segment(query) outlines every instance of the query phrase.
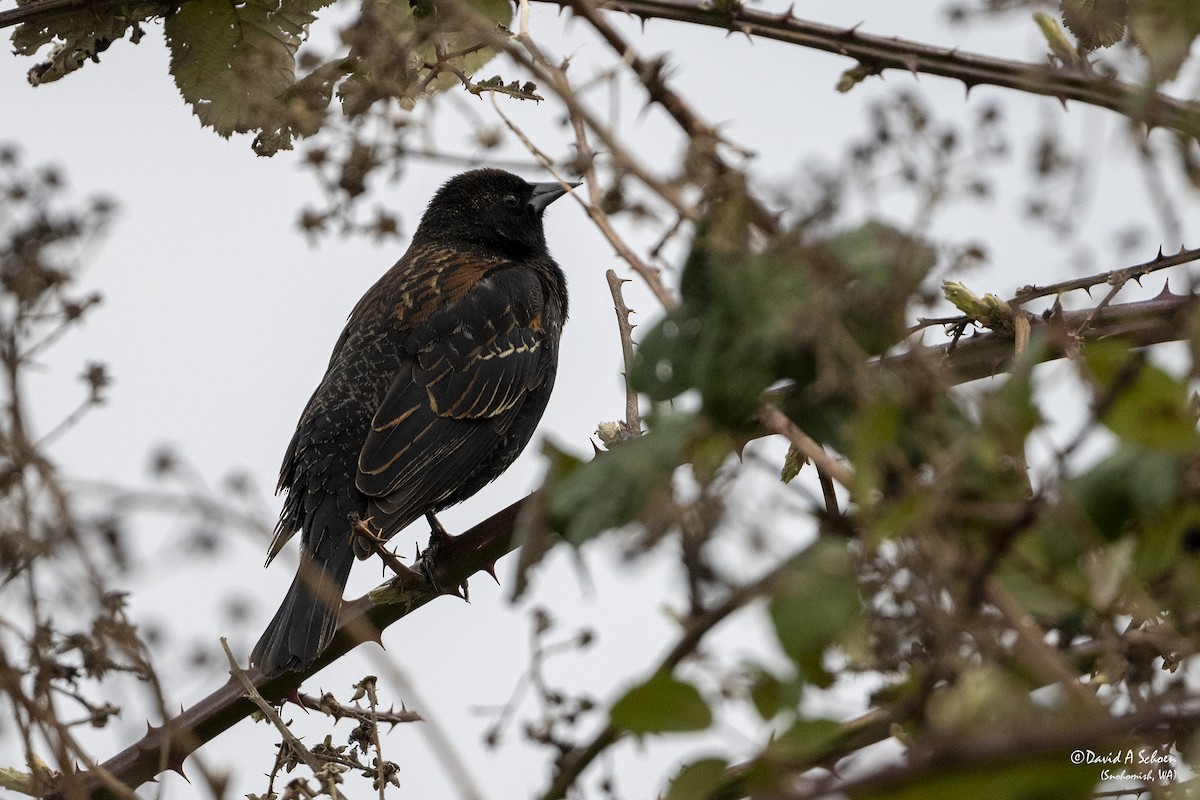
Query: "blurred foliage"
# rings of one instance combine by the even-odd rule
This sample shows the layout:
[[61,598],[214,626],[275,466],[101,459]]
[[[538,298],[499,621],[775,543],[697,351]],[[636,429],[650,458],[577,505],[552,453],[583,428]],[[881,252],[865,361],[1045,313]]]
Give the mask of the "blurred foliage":
[[[903,764],[845,789],[851,797],[1089,797],[1101,776],[1098,766],[1070,761],[1072,751],[1134,741],[1140,746],[1190,747],[1195,699],[1179,665],[1199,649],[1200,443],[1189,381],[1195,366],[1161,367],[1128,339],[1075,337],[1076,390],[1089,397],[1091,413],[1056,462],[1032,475],[1025,461],[1030,438],[1044,433],[1045,388],[1035,379],[1035,367],[1051,353],[1045,328],[1034,333],[1004,376],[968,393],[957,389],[937,358],[893,358],[938,261],[934,248],[917,235],[874,220],[846,228],[807,225],[757,236],[738,191],[714,192],[706,202],[680,277],[680,302],[642,336],[630,379],[649,406],[647,433],[584,461],[555,447],[544,489],[545,522],[575,546],[615,529],[689,540],[689,515],[706,515],[704,549],[727,533],[725,476],[738,473],[742,446],[763,433],[757,408],[773,402],[810,435],[841,454],[853,475],[844,509],[814,508],[822,533],[791,557],[772,561],[768,581],[751,585],[709,562],[708,581],[727,586],[727,598],[755,592],[790,669],[767,660],[742,664],[743,689],[720,701],[663,671],[631,690],[612,707],[612,725],[642,735],[706,727],[740,703],[765,722],[761,752],[736,764],[710,750],[681,768],[667,789],[667,798],[764,797],[873,742],[895,735],[909,752]],[[863,719],[838,722],[817,715],[807,701],[858,673],[884,679]],[[969,322],[1013,338],[1019,308],[992,295],[980,299],[958,283],[950,294]],[[1082,465],[1071,464],[1072,451],[1115,436],[1109,455]],[[706,627],[719,604],[701,600],[683,625]],[[1132,722],[1075,738],[1086,726],[1147,714],[1144,732]]]
[[[142,22],[161,17],[171,56],[170,71],[182,96],[202,123],[226,138],[234,133],[256,132],[253,147],[260,156],[292,148],[294,139],[313,135],[324,126],[335,89],[345,115],[359,116],[381,100],[396,100],[410,110],[416,97],[460,85],[475,88],[468,78],[495,55],[488,39],[503,35],[513,13],[508,0],[486,0],[439,9],[434,3],[412,3],[401,0],[365,0],[358,17],[340,32],[346,51],[326,61],[312,53],[297,57],[317,14],[333,0],[227,3],[216,0],[192,0],[177,5],[154,2],[119,4],[61,14],[16,26],[12,39],[17,54],[33,56],[49,45],[49,59],[30,69],[29,80],[35,84],[58,80],[92,60],[116,41],[127,37],[136,44],[143,36]],[[535,87],[509,86],[491,77],[480,85],[522,98],[536,98]]]
[[[168,648],[194,671],[205,666],[211,648],[197,650],[191,641],[198,633],[165,620],[138,625],[130,611],[129,584],[143,585],[164,559],[213,558],[226,543],[215,531],[252,530],[265,539],[266,526],[257,514],[259,497],[243,477],[217,491],[205,486],[181,459],[164,449],[152,464],[163,488],[146,489],[88,482],[63,474],[51,456],[53,446],[108,401],[111,375],[105,362],[90,359],[79,366],[74,402],[64,385],[57,388],[56,404],[67,409],[58,419],[50,414],[44,385],[30,379],[56,360],[55,346],[80,330],[101,304],[101,294],[81,287],[79,272],[112,223],[116,207],[110,199],[75,200],[58,169],[28,165],[14,146],[0,145],[0,516],[0,601],[4,609],[0,633],[0,694],[11,713],[0,718],[0,737],[23,748],[27,763],[13,762],[0,769],[0,787],[42,797],[54,787],[69,797],[81,796],[75,766],[94,758],[80,743],[84,730],[114,728],[130,691],[146,695],[138,713],[164,720],[173,713],[151,655],[157,646]],[[137,536],[138,523],[151,513],[158,515],[152,541],[163,550],[152,553]],[[227,599],[228,620],[246,616],[236,597]],[[172,526],[182,528],[183,536],[170,536]],[[198,778],[212,788],[207,771]]]

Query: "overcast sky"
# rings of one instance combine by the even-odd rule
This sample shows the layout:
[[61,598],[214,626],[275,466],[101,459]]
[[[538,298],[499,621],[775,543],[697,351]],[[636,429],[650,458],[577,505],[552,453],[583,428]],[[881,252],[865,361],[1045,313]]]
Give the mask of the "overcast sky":
[[[30,60],[0,55],[0,143],[17,143],[27,162],[59,165],[77,195],[105,194],[119,202],[120,214],[81,277],[81,286],[100,288],[106,300],[81,329],[55,347],[32,384],[37,424],[45,431],[77,404],[85,389],[76,377],[87,361],[104,360],[113,375],[108,404],[55,444],[52,454],[69,477],[145,484],[150,453],[168,443],[214,485],[233,470],[249,474],[268,496],[298,415],[323,371],[333,344],[354,301],[402,253],[405,243],[329,238],[314,247],[294,224],[301,206],[322,201],[317,186],[293,153],[258,159],[244,136],[225,140],[200,127],[172,84],[160,27],[152,26],[140,46],[119,41],[94,64],[58,83],[31,89],[23,79]],[[1083,190],[1082,224],[1105,259],[1081,268],[1045,232],[1022,221],[1018,188],[1029,170],[1027,154],[1002,170],[1002,192],[989,207],[966,206],[939,219],[941,230],[977,230],[991,252],[990,268],[965,277],[974,289],[1008,295],[1018,286],[1122,266],[1110,253],[1115,229],[1133,216],[1149,222],[1152,234],[1136,261],[1179,246],[1155,226],[1147,189],[1121,154],[1127,147],[1122,120],[1103,111],[981,87],[965,97],[961,85],[928,76],[887,75],[840,95],[831,88],[851,62],[825,54],[662,22],[621,24],[644,53],[672,51],[672,83],[733,139],[754,151],[756,174],[779,178],[813,161],[838,158],[848,137],[866,135],[865,104],[901,84],[923,94],[945,119],[967,120],[987,103],[1000,102],[1020,143],[1049,118],[1102,155],[1104,167]],[[528,615],[485,579],[473,581],[471,605],[445,597],[389,631],[384,641],[421,692],[424,703],[402,696],[384,676],[383,695],[437,719],[449,729],[486,797],[522,797],[545,781],[545,755],[510,746],[493,753],[481,746],[481,733],[492,718],[473,709],[504,703],[528,659]],[[541,470],[536,443],[544,436],[584,454],[598,422],[623,416],[620,352],[604,270],[627,273],[575,203],[564,198],[546,214],[547,239],[568,276],[573,299],[557,388],[535,444],[508,474],[441,519],[454,532],[481,520],[537,485]],[[582,580],[564,553],[542,572],[532,601],[554,608],[566,633],[583,624],[599,629],[599,644],[589,653],[556,660],[551,676],[610,698],[653,663],[673,629],[660,607],[673,574],[662,565],[629,569],[602,545],[586,552],[591,582]],[[170,625],[175,643],[226,635],[243,657],[276,607],[293,575],[290,560],[262,569],[266,543],[231,533],[220,562],[185,562],[129,589],[136,619]],[[805,1],[796,12],[809,19],[1035,61],[1044,49],[1031,22],[1021,17],[987,31],[965,32],[942,25],[941,3]],[[245,722],[202,750],[207,763],[237,767],[239,794],[266,788],[255,773],[269,764],[272,730]],[[447,778],[426,753],[423,735],[410,725],[385,739],[384,755],[401,763],[405,797],[448,797]],[[398,182],[378,186],[373,200],[395,210],[410,231],[433,190],[457,169],[413,162]],[[535,5],[531,31],[573,56],[575,76],[609,59],[609,52],[549,9]],[[625,135],[643,151],[672,159],[679,140],[658,113],[640,115],[642,99],[635,89],[623,95]],[[654,754],[621,762],[620,786],[628,797],[648,797],[677,764],[670,755]],[[217,685],[211,671],[186,677],[186,653],[167,647],[157,654],[177,703],[189,704]],[[552,153],[566,150],[549,104],[528,109],[500,101]],[[321,674],[315,684],[340,691],[380,666],[364,648]],[[180,548],[187,529],[169,521],[142,530],[139,545],[148,560]],[[254,604],[250,620],[237,630],[222,624],[220,600],[232,589]],[[724,635],[734,651],[761,647],[756,618],[747,614]],[[790,496],[780,488],[747,487],[743,513]],[[644,324],[658,316],[650,296],[631,283],[629,302]],[[357,596],[379,580],[376,568],[358,566],[346,595]],[[116,726],[116,741],[127,744],[143,727],[136,714]],[[418,526],[397,538],[406,554],[427,533]],[[654,230],[629,225],[624,232],[635,243],[653,242]],[[880,208],[902,221],[905,203],[880,197]],[[495,124],[490,102],[467,98],[479,115]],[[470,145],[450,141],[446,148],[471,155]],[[264,516],[272,522],[279,503],[273,498]],[[0,764],[16,766],[15,749]]]

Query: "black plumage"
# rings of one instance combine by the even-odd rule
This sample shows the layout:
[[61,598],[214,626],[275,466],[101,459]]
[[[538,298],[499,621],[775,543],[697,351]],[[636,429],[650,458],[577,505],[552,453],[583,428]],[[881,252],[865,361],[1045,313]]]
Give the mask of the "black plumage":
[[555,380],[560,335],[568,310],[564,275],[547,250],[542,222],[543,209],[569,189],[560,183],[531,184],[502,170],[480,169],[458,175],[443,185],[432,199],[403,257],[358,301],[335,347],[327,371],[304,411],[283,461],[279,488],[288,492],[268,557],[268,563],[297,531],[302,531],[300,568],[281,606],[252,652],[251,662],[267,675],[305,668],[325,649],[336,627],[341,595],[355,556],[366,558],[371,549],[350,534],[354,520],[369,520],[371,529],[388,538],[415,520],[466,499],[505,471],[528,443],[544,411]]

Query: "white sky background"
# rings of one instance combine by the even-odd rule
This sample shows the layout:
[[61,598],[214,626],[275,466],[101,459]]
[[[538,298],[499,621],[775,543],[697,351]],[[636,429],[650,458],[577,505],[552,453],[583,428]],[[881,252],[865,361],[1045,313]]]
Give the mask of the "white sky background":
[[[70,477],[145,484],[150,452],[169,443],[213,485],[232,471],[245,471],[268,493],[297,418],[320,376],[349,309],[405,246],[331,237],[312,247],[294,223],[300,207],[323,200],[295,153],[258,159],[244,136],[225,141],[200,126],[173,86],[159,26],[141,44],[117,43],[95,63],[55,84],[30,89],[23,76],[33,61],[0,54],[0,143],[18,143],[25,163],[61,166],[76,197],[102,193],[119,201],[120,213],[79,283],[103,291],[104,303],[79,330],[50,351],[44,369],[30,384],[37,424],[46,431],[81,400],[85,390],[76,377],[88,360],[104,360],[114,379],[107,404],[53,446],[52,455]],[[987,102],[1000,101],[1022,156],[1007,163],[999,199],[941,215],[939,231],[975,231],[992,256],[989,268],[963,277],[975,289],[1009,296],[1016,287],[1114,268],[1178,248],[1180,241],[1162,241],[1143,181],[1131,167],[1123,122],[1108,112],[979,86],[967,97],[955,81],[890,72],[840,95],[832,87],[850,61],[827,54],[665,22],[621,24],[643,55],[671,51],[672,84],[732,139],[756,152],[756,173],[780,180],[812,160],[837,159],[847,139],[866,134],[866,103],[901,84],[920,91],[944,120],[966,120]],[[435,718],[451,735],[484,797],[521,798],[546,783],[547,754],[516,746],[520,727],[508,728],[505,748],[488,752],[480,741],[492,717],[472,713],[473,707],[502,705],[528,661],[528,616],[485,578],[472,581],[472,604],[442,598],[389,630],[383,639],[425,701],[402,696],[384,677],[382,695]],[[573,201],[563,198],[546,214],[547,237],[570,282],[572,305],[556,392],[533,447],[505,476],[466,503],[440,516],[452,533],[479,521],[536,486],[542,472],[536,444],[543,435],[583,453],[598,422],[623,416],[620,351],[603,271],[627,272]],[[603,701],[646,672],[672,640],[672,626],[660,604],[679,593],[667,557],[631,570],[604,544],[585,550],[592,583],[582,582],[564,552],[539,574],[532,600],[553,609],[564,637],[583,624],[600,631],[594,649],[551,661],[550,678],[597,692]],[[219,654],[216,637],[224,634],[243,657],[273,612],[293,575],[290,557],[263,571],[266,543],[230,534],[231,545],[216,562],[188,556],[130,589],[134,618],[168,625],[172,644],[155,653],[175,702],[188,705],[220,684],[219,669],[192,674],[182,643],[199,639]],[[1088,143],[1103,165],[1089,193],[1086,221],[1100,261],[1075,267],[1051,237],[1021,220],[1018,191],[1029,171],[1027,143],[1046,116],[1058,118],[1070,142]],[[801,2],[795,12],[808,19],[1031,61],[1041,61],[1045,45],[1027,17],[965,31],[944,26],[941,3],[893,2]],[[236,770],[234,796],[263,791],[275,733],[245,721],[201,750],[207,764]],[[400,763],[403,798],[456,796],[416,726],[404,726],[384,739],[384,756]],[[396,211],[411,232],[432,191],[457,168],[412,162],[399,183],[374,186],[374,200]],[[616,772],[623,797],[650,797],[697,739],[682,748],[625,750]],[[573,56],[576,80],[611,53],[551,9],[534,4],[531,32]],[[657,111],[641,117],[642,94],[628,90],[622,115],[627,141],[671,164],[679,139]],[[348,697],[350,684],[380,668],[366,646],[306,683]],[[550,153],[566,147],[548,103],[536,108],[498,101]],[[127,699],[128,716],[97,738],[96,756],[107,757],[142,733],[143,698],[134,688]],[[139,532],[138,549],[153,561],[179,548],[188,528],[168,522]],[[721,632],[731,657],[763,648],[758,616],[744,614]],[[1152,234],[1135,258],[1117,261],[1112,247],[1114,228],[1130,221],[1147,222]],[[233,589],[254,604],[250,622],[231,630],[219,602]],[[793,494],[758,486],[741,513],[746,517]],[[379,580],[377,568],[359,565],[346,595],[354,598]],[[658,313],[646,293],[630,283],[629,303],[648,324]],[[406,556],[427,533],[417,525],[396,538]],[[0,767],[21,763],[14,741],[0,739]],[[166,775],[167,797],[190,796],[179,777]],[[653,231],[628,226],[623,230],[636,244],[652,242]],[[1197,244],[1195,195],[1188,204],[1191,245]],[[494,123],[490,102],[467,98],[481,116]],[[1043,411],[1053,418],[1072,414],[1057,402]],[[722,735],[751,749],[755,742],[725,730]],[[520,76],[512,66],[495,64],[507,81]],[[450,141],[444,149],[470,154],[472,149]],[[511,566],[501,562],[500,579],[510,584]],[[523,157],[515,144],[503,156]]]

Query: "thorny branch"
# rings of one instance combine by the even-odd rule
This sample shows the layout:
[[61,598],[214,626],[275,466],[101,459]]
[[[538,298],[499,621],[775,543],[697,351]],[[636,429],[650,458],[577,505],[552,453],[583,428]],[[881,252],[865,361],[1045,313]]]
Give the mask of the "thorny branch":
[[641,424],[638,395],[634,389],[629,376],[632,369],[634,358],[632,335],[634,326],[630,321],[630,316],[633,312],[626,306],[621,285],[626,281],[618,277],[614,270],[606,271],[606,278],[613,299],[622,349],[626,390],[626,413],[624,421],[627,434],[638,435],[641,431]]
[[1157,271],[1193,262],[1200,258],[1200,248],[1193,249],[1181,248],[1179,252],[1173,255],[1165,255],[1160,251],[1156,257],[1150,261],[1111,271],[1065,281],[1045,286],[1027,286],[1019,288],[1010,302],[1013,306],[1023,305],[1035,299],[1077,290],[1086,290],[1090,292],[1091,288],[1104,284],[1119,289],[1131,280],[1138,281],[1143,277]]
[[[1180,340],[1185,337],[1183,322],[1196,306],[1198,297],[1194,294],[1174,295],[1164,287],[1164,291],[1153,299],[1108,306],[1098,313],[1092,308],[1057,313],[1050,311],[1030,319],[1032,330],[1048,332],[1059,330],[1078,332],[1082,329],[1079,341],[1088,341],[1123,335],[1138,347]],[[988,331],[953,342],[934,346],[915,346],[905,353],[883,359],[881,365],[902,365],[905,361],[916,358],[927,359],[939,367],[951,383],[957,384],[994,376],[1006,371],[1014,356],[1014,340],[1012,331]],[[1045,353],[1038,354],[1040,362],[1066,357],[1068,340],[1064,337],[1047,336]]]
[[[1069,67],[1054,67],[974,54],[954,48],[943,48],[897,37],[884,37],[861,32],[857,27],[841,28],[799,19],[788,10],[780,15],[759,11],[741,3],[705,4],[689,0],[613,0],[599,7],[624,12],[645,19],[664,19],[713,27],[801,46],[855,59],[872,74],[891,68],[915,74],[930,74],[957,80],[969,89],[979,85],[992,85],[1067,101],[1071,100],[1109,109],[1152,127],[1164,127],[1189,137],[1196,137],[1200,129],[1200,103],[1182,100],[1092,72]],[[572,8],[578,0],[545,0]]]
[[[788,12],[779,15],[757,10],[740,3],[712,5],[690,0],[614,0],[591,8],[624,12],[645,19],[661,19],[689,23],[758,36],[855,59],[873,74],[892,68],[915,74],[930,74],[961,81],[968,89],[978,85],[992,85],[1110,109],[1153,127],[1164,127],[1193,138],[1200,129],[1200,105],[1075,67],[1056,67],[996,58],[894,37],[872,35],[853,28],[841,28],[804,20]],[[127,4],[129,0],[43,0],[0,12],[0,29],[28,22],[43,22],[84,9],[100,14]],[[579,0],[538,0],[578,10]]]
[[[230,677],[239,683],[245,690],[245,695],[281,734],[289,752],[297,757],[315,774],[321,770],[321,765],[314,755],[297,739],[272,705],[264,699],[251,679],[240,665],[230,649],[227,641],[223,636],[220,641],[228,660]],[[329,784],[328,789],[335,798],[340,796],[335,786]]]

